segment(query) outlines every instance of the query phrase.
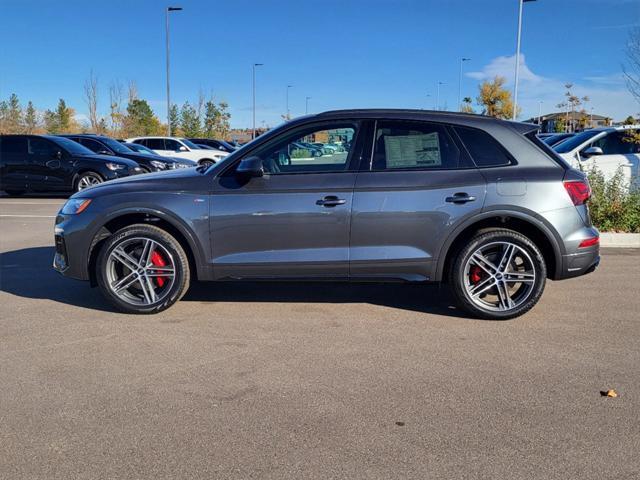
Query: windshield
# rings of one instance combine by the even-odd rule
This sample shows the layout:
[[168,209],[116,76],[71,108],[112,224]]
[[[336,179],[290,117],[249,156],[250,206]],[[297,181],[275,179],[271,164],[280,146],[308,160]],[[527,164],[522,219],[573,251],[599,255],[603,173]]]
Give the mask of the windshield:
[[89,149],[78,143],[74,141],[67,138],[61,137],[46,137],[70,153],[76,155],[94,155],[95,153]]
[[180,140],[188,147],[192,149],[201,149],[201,147],[188,140],[185,138],[181,138]]
[[570,152],[589,140],[602,132],[603,131],[589,130],[580,133],[560,143],[554,147],[554,150],[559,153],[566,153]]
[[145,146],[138,144],[131,143],[127,143],[126,146],[131,149],[137,152],[142,153],[154,155],[154,156],[157,155],[154,151]]
[[110,138],[101,137],[100,140],[114,151],[114,152],[119,153],[128,154],[126,153],[131,153],[131,149],[130,149],[121,143],[117,141]]

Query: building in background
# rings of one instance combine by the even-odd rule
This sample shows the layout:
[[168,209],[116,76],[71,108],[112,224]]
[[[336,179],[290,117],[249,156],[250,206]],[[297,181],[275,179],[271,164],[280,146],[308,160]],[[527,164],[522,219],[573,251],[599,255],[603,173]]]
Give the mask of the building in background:
[[547,114],[540,117],[534,117],[527,120],[525,122],[537,124],[541,123],[540,133],[567,132],[575,132],[593,128],[609,126],[613,123],[611,118],[595,114],[575,111],[573,112],[560,112]]

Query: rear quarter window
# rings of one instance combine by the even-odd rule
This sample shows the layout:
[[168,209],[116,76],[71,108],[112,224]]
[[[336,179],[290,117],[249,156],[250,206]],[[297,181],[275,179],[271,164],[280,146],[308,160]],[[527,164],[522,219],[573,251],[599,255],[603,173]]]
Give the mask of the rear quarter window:
[[509,165],[515,162],[512,158],[501,144],[485,131],[473,128],[461,127],[455,127],[455,131],[466,148],[477,167],[492,167]]

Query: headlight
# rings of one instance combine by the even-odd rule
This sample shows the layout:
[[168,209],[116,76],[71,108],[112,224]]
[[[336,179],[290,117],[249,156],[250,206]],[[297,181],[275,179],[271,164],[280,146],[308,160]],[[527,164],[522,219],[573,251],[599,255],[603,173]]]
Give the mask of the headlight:
[[117,163],[106,163],[107,168],[108,168],[113,171],[126,169],[127,167],[126,165]]
[[66,215],[73,214],[78,214],[84,211],[88,207],[91,202],[91,199],[79,198],[75,199],[70,199],[62,206],[61,213]]
[[167,168],[167,164],[163,162],[154,160],[153,160],[149,162],[151,163],[150,164],[156,168],[161,170]]

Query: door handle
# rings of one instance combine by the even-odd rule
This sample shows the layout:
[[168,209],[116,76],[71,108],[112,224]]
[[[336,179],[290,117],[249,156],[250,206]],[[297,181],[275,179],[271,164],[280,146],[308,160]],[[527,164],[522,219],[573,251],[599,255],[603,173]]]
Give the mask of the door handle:
[[475,201],[476,197],[468,195],[468,194],[463,192],[460,192],[456,193],[452,196],[446,197],[445,201],[449,203],[459,204],[463,204],[469,202]]
[[316,201],[316,205],[328,207],[333,207],[339,205],[345,204],[347,200],[343,199],[340,199],[336,196],[325,196],[325,197]]

